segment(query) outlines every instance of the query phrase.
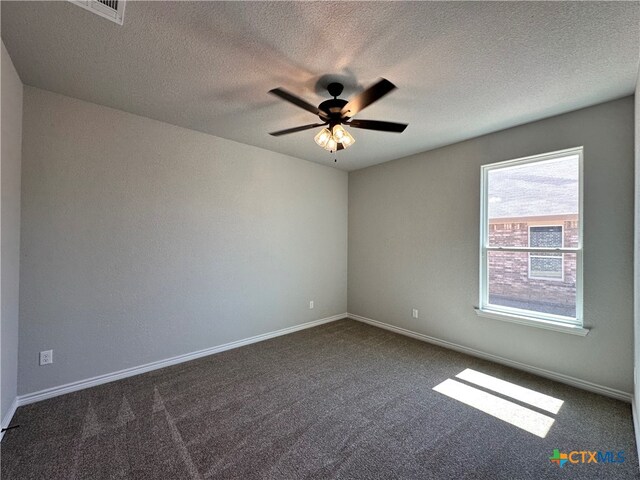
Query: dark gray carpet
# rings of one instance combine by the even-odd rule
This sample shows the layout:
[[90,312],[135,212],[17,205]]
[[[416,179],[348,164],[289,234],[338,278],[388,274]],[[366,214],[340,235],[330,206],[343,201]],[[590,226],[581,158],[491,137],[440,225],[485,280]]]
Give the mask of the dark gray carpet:
[[[344,320],[20,408],[13,419],[22,427],[7,432],[1,445],[2,479],[94,479],[111,478],[166,479],[228,478],[319,479],[446,479],[639,478],[630,405],[348,320]],[[564,401],[546,438],[541,438],[432,390],[467,367],[555,397]],[[554,448],[564,451],[579,450],[625,451],[623,464],[568,464],[562,469],[548,460]]]

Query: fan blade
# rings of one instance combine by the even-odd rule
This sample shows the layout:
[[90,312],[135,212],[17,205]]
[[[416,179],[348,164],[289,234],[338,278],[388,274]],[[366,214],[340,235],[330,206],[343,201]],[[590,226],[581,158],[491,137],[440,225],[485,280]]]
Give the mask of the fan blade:
[[381,98],[396,88],[396,86],[389,81],[383,78],[381,78],[378,82],[359,94],[348,102],[341,110],[341,115],[348,117],[353,117],[360,111]]
[[278,131],[274,132],[271,132],[270,135],[275,136],[279,136],[306,130],[311,129],[317,127],[327,125],[324,123],[318,123],[314,124],[311,124],[292,128]]
[[371,120],[366,120],[354,119],[345,125],[356,128],[367,129],[381,131],[393,132],[400,133],[404,131],[409,124]]
[[284,100],[289,102],[295,105],[316,115],[321,115],[325,117],[328,115],[319,109],[315,106],[283,89],[279,88],[274,88],[268,92],[279,97]]

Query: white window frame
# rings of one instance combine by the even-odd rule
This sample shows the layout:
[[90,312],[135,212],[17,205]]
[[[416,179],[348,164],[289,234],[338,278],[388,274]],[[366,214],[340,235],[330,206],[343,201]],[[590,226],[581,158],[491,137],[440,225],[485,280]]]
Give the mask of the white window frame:
[[[559,282],[563,282],[565,277],[564,270],[565,265],[564,258],[564,253],[560,254],[559,258],[561,259],[561,275],[558,277],[553,277],[537,276],[532,274],[531,265],[532,254],[534,258],[546,258],[543,256],[538,256],[534,254],[538,252],[530,252],[528,260],[528,278],[534,280],[550,281]],[[539,227],[561,227],[561,235],[562,243],[561,248],[564,248],[564,240],[565,230],[564,225],[555,224],[543,225],[533,224],[535,225],[528,225],[528,244],[531,248],[531,229]]]
[[[583,178],[583,146],[500,162],[484,165],[481,168],[480,255],[480,293],[479,306],[475,309],[479,316],[584,336],[590,331],[583,326]],[[578,243],[576,247],[548,248],[516,247],[503,247],[489,246],[488,191],[488,175],[490,171],[504,168],[556,159],[573,155],[578,155],[579,181]],[[569,317],[497,305],[489,304],[489,279],[488,256],[489,251],[522,252],[552,252],[576,254],[576,318]]]

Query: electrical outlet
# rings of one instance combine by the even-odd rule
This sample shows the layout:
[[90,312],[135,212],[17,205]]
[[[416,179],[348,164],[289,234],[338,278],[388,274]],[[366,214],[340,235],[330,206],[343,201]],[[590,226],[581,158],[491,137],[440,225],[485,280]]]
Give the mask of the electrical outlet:
[[309,309],[313,309],[314,307],[314,301],[310,301],[309,304]]
[[45,351],[41,351],[40,354],[40,365],[52,364],[53,362],[53,352],[52,350],[49,350]]
[[415,319],[419,318],[419,314],[418,309],[413,308],[415,309],[412,310],[412,317]]

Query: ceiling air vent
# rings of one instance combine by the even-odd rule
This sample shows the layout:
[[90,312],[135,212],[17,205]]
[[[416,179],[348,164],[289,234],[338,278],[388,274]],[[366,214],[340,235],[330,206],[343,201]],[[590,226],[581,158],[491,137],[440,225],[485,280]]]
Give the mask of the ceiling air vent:
[[120,25],[123,25],[123,19],[125,3],[125,0],[68,0],[71,2],[98,15],[108,19]]

